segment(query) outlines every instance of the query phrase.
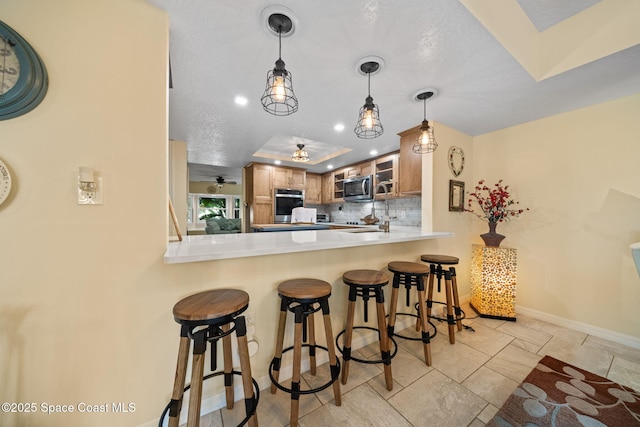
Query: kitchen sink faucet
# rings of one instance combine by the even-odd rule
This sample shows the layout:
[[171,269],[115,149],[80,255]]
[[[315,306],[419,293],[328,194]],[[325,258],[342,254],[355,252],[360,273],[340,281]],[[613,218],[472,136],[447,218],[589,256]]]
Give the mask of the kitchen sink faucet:
[[[388,194],[388,190],[387,185],[392,185],[392,182],[389,180],[385,181],[382,181],[377,184],[376,188],[376,192],[379,187],[382,187],[384,192],[385,211],[384,212],[383,221],[381,225],[379,225],[379,229],[383,230],[385,232],[390,232],[390,218],[389,211]],[[373,203],[375,206],[375,199]]]

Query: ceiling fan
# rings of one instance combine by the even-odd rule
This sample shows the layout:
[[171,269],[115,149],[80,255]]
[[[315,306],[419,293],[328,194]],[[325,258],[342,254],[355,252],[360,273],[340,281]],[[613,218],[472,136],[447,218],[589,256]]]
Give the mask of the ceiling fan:
[[218,190],[222,189],[225,184],[227,184],[234,185],[238,183],[235,181],[226,181],[223,177],[219,176],[216,179],[216,185],[214,186],[209,186],[206,190],[210,193],[214,193]]

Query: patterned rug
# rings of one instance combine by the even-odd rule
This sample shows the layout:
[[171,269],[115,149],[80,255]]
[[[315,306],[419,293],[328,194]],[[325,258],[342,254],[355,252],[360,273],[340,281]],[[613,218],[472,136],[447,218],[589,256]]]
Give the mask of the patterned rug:
[[640,426],[640,393],[629,388],[546,355],[511,395],[487,425],[492,427],[523,426],[551,426],[555,427],[582,426],[592,427],[607,426],[613,427],[628,426]]

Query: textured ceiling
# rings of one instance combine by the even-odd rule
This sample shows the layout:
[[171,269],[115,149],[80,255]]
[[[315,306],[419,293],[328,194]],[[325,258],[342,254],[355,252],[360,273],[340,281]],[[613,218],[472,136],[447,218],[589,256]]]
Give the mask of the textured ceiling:
[[[640,2],[636,0],[502,0],[497,14],[487,0],[327,0],[319,2],[282,0],[278,3],[288,9],[295,26],[293,34],[282,39],[282,57],[293,76],[293,86],[299,101],[299,112],[282,118],[265,113],[260,103],[268,70],[273,67],[278,54],[278,38],[266,28],[264,15],[273,2],[260,0],[148,0],[168,12],[170,23],[170,52],[173,87],[169,92],[169,137],[187,142],[188,162],[215,167],[190,168],[192,180],[203,180],[220,175],[240,181],[240,168],[252,161],[272,162],[278,156],[286,160],[303,138],[312,157],[325,156],[330,148],[347,151],[335,158],[303,165],[313,172],[325,172],[329,163],[338,167],[370,157],[371,149],[381,154],[398,149],[398,133],[421,124],[424,106],[413,99],[415,92],[425,87],[438,89],[438,96],[427,101],[427,118],[437,123],[441,123],[473,136],[640,92]],[[384,134],[377,139],[363,140],[353,134],[358,112],[367,94],[367,78],[356,71],[360,59],[374,55],[384,59],[384,68],[371,77],[371,94],[379,108]],[[600,16],[599,23],[589,26],[591,37],[581,37],[579,30],[591,12]],[[249,102],[243,107],[234,103],[235,96],[245,96]],[[346,127],[340,133],[333,129],[338,122]],[[440,150],[451,145],[439,138]],[[560,46],[558,53],[544,46]],[[283,165],[301,166],[293,162],[283,161]],[[267,158],[254,155],[267,152]]]

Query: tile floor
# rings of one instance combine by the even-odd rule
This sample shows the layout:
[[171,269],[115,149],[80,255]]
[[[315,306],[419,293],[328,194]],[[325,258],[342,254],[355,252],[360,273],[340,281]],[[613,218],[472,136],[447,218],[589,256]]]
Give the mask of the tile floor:
[[[463,309],[468,317],[462,324],[472,327],[456,334],[456,344],[449,345],[446,323],[434,321],[439,331],[431,344],[433,362],[431,368],[424,364],[421,342],[396,338],[399,347],[392,363],[394,384],[393,391],[386,391],[381,365],[351,362],[348,383],[342,386],[342,406],[334,406],[331,387],[314,395],[301,396],[299,426],[456,426],[482,426],[489,421],[510,394],[544,355],[549,355],[640,391],[640,350],[628,347],[521,315],[513,322],[479,318],[467,304]],[[268,390],[262,390],[258,410],[260,427],[289,425],[290,396],[280,391],[273,396]],[[203,417],[200,425],[204,427],[235,426],[242,419],[241,411],[221,409]],[[322,365],[316,377],[304,373],[302,387],[313,387],[324,382],[329,376],[327,365]],[[377,359],[377,342],[359,350],[357,357]],[[407,335],[416,333],[410,328],[400,333]]]

